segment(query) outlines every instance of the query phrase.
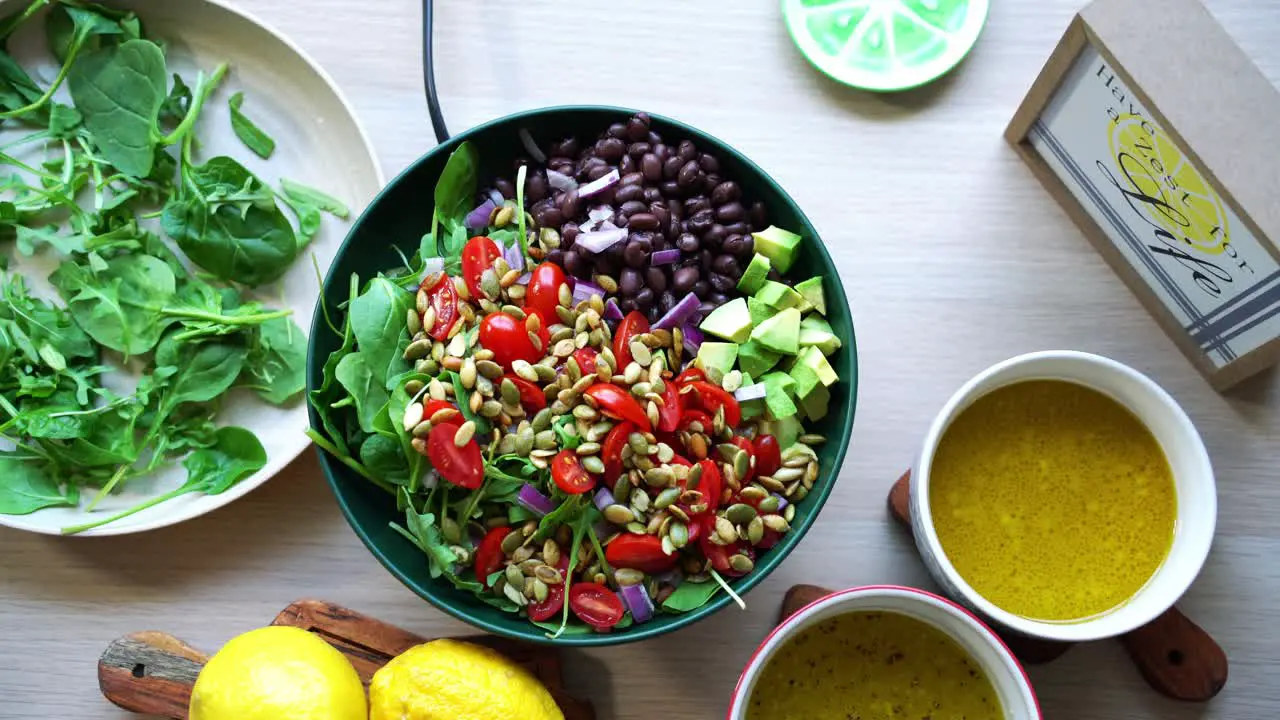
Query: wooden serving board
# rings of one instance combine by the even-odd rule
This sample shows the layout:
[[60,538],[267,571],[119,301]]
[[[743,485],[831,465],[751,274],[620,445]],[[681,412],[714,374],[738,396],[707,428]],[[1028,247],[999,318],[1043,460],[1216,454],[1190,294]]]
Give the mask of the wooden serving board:
[[[1210,635],[1173,606],[1149,624],[1118,638],[1145,680],[1157,691],[1170,698],[1194,702],[1208,701],[1221,691],[1228,679],[1228,661],[1225,652]],[[1019,660],[1026,664],[1041,664],[1057,658],[1070,648],[1071,644],[1036,639],[1007,630],[993,628]],[[830,593],[827,589],[810,585],[796,585],[785,596],[779,619],[780,623],[810,603]],[[889,494],[888,503],[891,516],[910,533],[911,529],[909,506],[909,470],[895,484]]]
[[[108,700],[126,710],[178,720],[188,720],[187,710],[194,682],[209,657],[170,635],[161,632],[148,631],[129,634],[112,642],[98,661],[98,675],[101,691]],[[350,660],[366,686],[375,672],[396,656],[428,639],[343,607],[317,600],[301,600],[285,608],[271,625],[298,627],[315,633],[339,650]],[[559,706],[566,720],[596,720],[596,715],[591,703],[570,697],[564,689],[561,662],[557,649],[493,636],[468,636],[457,639],[489,647],[505,655],[535,675],[547,688]]]

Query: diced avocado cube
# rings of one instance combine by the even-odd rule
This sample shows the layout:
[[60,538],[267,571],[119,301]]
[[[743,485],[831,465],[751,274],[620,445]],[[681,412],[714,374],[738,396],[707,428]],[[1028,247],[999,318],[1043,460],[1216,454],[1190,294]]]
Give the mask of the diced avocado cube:
[[[739,348],[738,355],[739,367],[744,374],[753,377],[760,377],[774,366],[782,355],[764,347],[759,342],[750,340]],[[747,384],[744,379],[744,386]]]
[[766,434],[772,434],[778,441],[780,449],[784,451],[796,443],[797,439],[804,431],[800,419],[793,415],[791,416],[779,417],[768,423],[766,429]]
[[[752,378],[752,374],[746,371],[740,370],[742,377],[740,387],[747,387],[751,385],[755,384]],[[741,347],[739,350],[739,355],[741,355]]]
[[765,375],[761,380],[765,385],[766,389],[765,402],[770,418],[779,418],[792,416],[797,412],[797,408],[792,399],[791,395],[795,384],[791,377],[783,373],[772,372]]
[[797,257],[801,240],[801,236],[772,225],[759,232],[753,233],[756,251],[769,259],[773,267],[781,273],[787,273]]
[[816,347],[825,355],[830,355],[840,348],[842,344],[840,340],[834,333],[828,322],[822,317],[818,315],[809,315],[802,320],[800,328],[799,343],[801,347]]
[[756,299],[778,310],[794,307],[799,307],[803,302],[803,297],[794,289],[780,282],[766,280],[755,295]]
[[764,400],[755,400],[746,402],[740,404],[741,415],[742,419],[751,419],[764,415],[766,408]]
[[797,359],[796,365],[791,369],[804,365],[810,368],[818,377],[825,386],[832,386],[838,379],[838,375],[818,348],[814,347],[807,347]]
[[815,387],[824,387],[821,380],[816,371],[804,362],[796,362],[788,373],[795,383],[795,396],[802,400],[812,393]]
[[737,289],[747,295],[754,295],[766,280],[771,267],[769,259],[763,255],[756,253],[747,267],[737,285]]
[[712,311],[702,322],[699,327],[705,332],[735,343],[745,342],[749,338],[753,325],[745,298],[735,298]]
[[747,299],[749,312],[753,326],[757,325],[775,314],[778,310],[770,305],[753,297]]
[[821,276],[816,276],[795,285],[795,288],[812,308],[822,315],[826,315],[826,306],[822,280]]
[[806,417],[811,421],[821,420],[828,412],[830,400],[830,392],[827,387],[820,384],[813,388],[811,392],[800,400],[800,405]]
[[766,348],[783,354],[796,355],[799,351],[799,330],[801,319],[801,312],[795,308],[788,308],[765,320],[751,331],[750,338],[757,341]]
[[731,371],[738,357],[739,346],[735,343],[727,343],[708,341],[701,344],[697,356],[697,361],[704,371],[718,370],[721,376]]

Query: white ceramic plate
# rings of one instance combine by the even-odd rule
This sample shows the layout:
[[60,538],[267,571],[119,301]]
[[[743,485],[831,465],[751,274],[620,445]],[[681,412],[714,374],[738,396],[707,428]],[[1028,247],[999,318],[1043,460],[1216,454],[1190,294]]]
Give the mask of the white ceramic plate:
[[[231,71],[200,117],[198,158],[228,153],[269,184],[276,185],[282,176],[316,187],[344,201],[355,219],[385,183],[373,146],[333,80],[297,46],[253,16],[215,0],[136,0],[110,4],[134,9],[142,20],[148,36],[170,44],[170,72],[177,71],[193,85],[197,67],[208,72],[220,62],[229,62]],[[248,391],[234,391],[217,418],[218,425],[241,425],[261,438],[269,459],[264,469],[221,495],[188,494],[84,534],[95,536],[132,533],[170,525],[203,514],[234,501],[265,482],[308,447],[306,407],[301,398],[283,409],[267,404]],[[314,254],[323,272],[328,267],[347,230],[348,222],[326,216],[319,236],[277,285],[261,288],[256,297],[273,306],[292,309],[299,327],[307,328],[320,291],[310,255]],[[182,484],[185,474],[180,466],[135,481],[88,513],[78,508],[50,508],[23,516],[0,515],[0,525],[56,535],[62,528],[108,516]],[[45,87],[58,69],[43,40],[43,14],[9,41],[10,53]],[[231,132],[227,98],[238,89],[245,93],[243,111],[278,142],[270,161],[259,160]],[[56,264],[56,258],[19,259],[13,269],[26,274],[39,295],[54,297],[44,280]],[[29,5],[28,0],[3,0],[0,15],[7,15]],[[0,133],[0,144],[24,131],[6,129]],[[95,493],[86,488],[82,505]]]

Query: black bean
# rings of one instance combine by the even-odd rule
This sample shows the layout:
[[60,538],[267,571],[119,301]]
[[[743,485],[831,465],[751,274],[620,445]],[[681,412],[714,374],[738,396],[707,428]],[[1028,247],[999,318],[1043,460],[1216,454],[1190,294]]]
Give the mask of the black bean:
[[661,202],[649,203],[649,212],[657,218],[659,225],[659,230],[665,231],[669,227],[671,218],[671,213],[664,203]]
[[688,231],[701,235],[707,231],[714,223],[713,211],[709,209],[705,209],[696,213],[689,218],[687,222]]
[[615,193],[615,201],[625,206],[627,203],[639,201],[644,197],[644,188],[637,184],[626,184],[618,187]]
[[708,299],[709,302],[717,306],[721,305],[729,301],[729,297],[725,294],[720,292],[712,292]]
[[705,317],[715,310],[719,305],[709,298],[700,303],[699,307],[698,314]]
[[720,247],[728,235],[727,230],[721,224],[713,224],[702,236],[703,241],[715,247]]
[[586,170],[586,177],[587,181],[593,181],[605,176],[615,169],[608,165],[596,165]]
[[618,187],[621,187],[625,185],[637,185],[644,186],[644,174],[636,172],[628,172],[618,179]]
[[678,268],[674,272],[672,282],[672,287],[676,294],[683,296],[693,290],[694,285],[700,280],[701,274],[698,268],[694,266],[686,266]]
[[560,142],[560,147],[559,154],[569,157],[572,157],[578,155],[581,149],[579,142],[576,137],[569,137]]
[[662,179],[663,169],[663,164],[654,153],[646,153],[641,159],[640,167],[645,179],[651,182],[657,182]]
[[727,276],[734,277],[740,277],[742,273],[738,261],[734,256],[727,254],[723,254],[716,257],[712,264],[712,270],[716,273]]
[[692,254],[698,252],[701,246],[698,237],[690,233],[684,233],[679,236],[676,242],[677,247],[683,252]]
[[624,261],[626,265],[632,268],[641,268],[648,264],[652,246],[651,241],[642,239],[638,239],[633,235],[631,239],[625,244],[624,251]]
[[696,160],[698,152],[692,141],[686,139],[680,142],[678,148],[678,155],[684,161]]
[[673,149],[668,145],[659,141],[659,142],[653,144],[653,152],[658,157],[659,161],[665,163],[668,158],[674,155]]
[[694,195],[686,200],[684,204],[684,208],[686,216],[691,216],[703,210],[711,209],[712,205],[709,199],[703,195]]
[[741,196],[741,192],[739,186],[734,181],[725,181],[718,184],[712,191],[710,197],[712,203],[717,206],[724,205],[739,200]]
[[648,209],[648,204],[640,200],[633,199],[623,202],[619,208],[620,214],[628,218],[638,213],[646,212]]
[[678,156],[670,156],[663,163],[663,178],[667,180],[675,180],[681,171],[684,163]]
[[753,251],[754,241],[750,236],[745,236],[737,234],[733,234],[728,236],[722,244],[722,250],[739,258],[749,259]]
[[630,156],[624,156],[619,163],[619,171],[624,174],[637,172],[638,168],[638,164],[635,159]]
[[671,291],[667,291],[659,294],[658,306],[662,313],[668,312],[675,306],[677,299]]
[[514,184],[511,180],[504,178],[500,178],[494,182],[495,187],[502,195],[505,199],[515,199],[515,189]]
[[646,140],[652,145],[657,145],[663,141],[661,135],[656,132],[652,130],[649,130]]
[[745,222],[740,221],[740,222],[726,224],[726,230],[731,234],[749,235],[751,231],[750,226]]
[[660,293],[666,289],[668,284],[668,278],[667,274],[662,267],[652,266],[645,270],[644,278],[646,286],[652,288],[655,293]]
[[775,269],[771,269],[767,275],[767,279],[777,282],[782,282],[783,278],[779,272]]
[[725,224],[741,221],[745,216],[746,210],[741,203],[735,201],[717,207],[715,212],[717,220]]
[[644,284],[639,272],[633,268],[627,267],[621,271],[619,279],[619,288],[621,293],[625,296],[634,296]]
[[[611,253],[606,252],[599,255],[595,258],[594,273],[615,276],[619,273],[622,266],[621,261],[611,256]],[[615,247],[621,248],[621,244]],[[588,275],[582,277],[590,277]]]
[[698,158],[700,167],[708,173],[715,173],[719,171],[719,161],[715,156],[705,153],[701,153]]
[[665,195],[669,197],[678,197],[684,193],[676,181],[672,180],[668,180],[661,183],[659,186],[660,191],[659,196]]
[[655,251],[663,250],[667,249],[669,244],[664,234],[658,233],[653,235],[652,248]]
[[[572,176],[575,172],[574,163],[571,159],[565,158],[553,158],[548,162],[548,167],[562,174]],[[513,190],[514,193],[514,185]]]
[[664,201],[671,212],[673,218],[677,220],[683,219],[685,212],[684,201],[678,198],[670,198]]
[[626,137],[633,142],[641,141],[647,137],[649,130],[649,118],[646,114],[640,113],[629,119],[626,125]]
[[694,284],[693,290],[694,294],[701,299],[704,299],[708,297],[711,291],[711,285],[705,280],[700,280]]
[[704,247],[704,248],[698,255],[699,264],[704,271],[710,271],[715,255],[711,250]]
[[627,154],[635,159],[639,159],[651,151],[651,145],[645,142],[634,142],[627,147]]
[[525,194],[526,202],[537,202],[547,197],[549,190],[549,186],[545,174],[541,172],[532,172],[527,178],[526,183]]
[[683,189],[692,187],[697,180],[700,170],[696,160],[687,160],[679,169],[676,178],[679,187]]
[[629,216],[629,227],[635,230],[647,231],[651,232],[660,229],[660,224],[656,216],[647,212],[640,212]]
[[648,310],[645,314],[650,323],[655,323],[662,317],[663,313],[660,312],[659,308],[655,305]]
[[643,286],[637,293],[635,297],[635,301],[638,309],[647,310],[652,307],[655,300],[655,294],[653,290]]
[[620,310],[625,314],[637,309],[637,307],[634,298],[624,297],[618,303]]
[[754,229],[764,229],[767,223],[767,213],[764,205],[762,201],[757,201],[751,205],[749,212],[749,220]]
[[702,191],[709,194],[722,183],[723,179],[719,174],[709,173],[703,176]]
[[[573,189],[565,193],[559,204],[559,211],[565,218],[572,219],[577,217],[578,213],[579,199],[577,190]],[[560,223],[549,221],[545,223],[538,223],[543,227],[556,225]]]
[[564,253],[563,262],[564,269],[571,274],[577,276],[583,276],[585,272],[589,270],[588,264],[580,253],[574,250],[570,250]]
[[623,122],[617,122],[610,125],[607,132],[609,137],[621,139],[627,137],[626,126]]
[[565,214],[563,211],[554,207],[549,207],[540,212],[531,213],[539,227],[556,227],[563,223]]
[[568,248],[573,245],[580,231],[579,226],[574,222],[564,223],[560,230],[562,247]]
[[655,202],[663,199],[663,193],[659,188],[651,187],[646,187],[644,197],[643,199],[647,202]]

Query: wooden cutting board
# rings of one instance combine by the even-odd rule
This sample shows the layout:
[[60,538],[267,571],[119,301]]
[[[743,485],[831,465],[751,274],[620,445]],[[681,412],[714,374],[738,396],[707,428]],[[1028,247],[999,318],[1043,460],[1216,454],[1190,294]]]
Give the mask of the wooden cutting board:
[[[1226,684],[1228,673],[1227,655],[1213,638],[1174,606],[1149,624],[1118,638],[1145,680],[1161,694],[1178,700],[1204,702],[1216,696]],[[1025,664],[1041,664],[1057,658],[1070,648],[1071,644],[1037,639],[1002,629],[995,629],[1007,646]],[[892,486],[888,499],[890,515],[910,533],[910,470]],[[811,585],[796,585],[786,593],[779,617],[779,624],[811,602],[831,593],[828,589]]]
[[[170,635],[161,632],[147,631],[130,634],[112,641],[98,662],[98,675],[101,691],[108,700],[126,710],[178,720],[186,720],[193,683],[209,657]],[[366,686],[375,672],[396,656],[428,639],[346,608],[318,600],[301,600],[285,608],[271,625],[298,627],[315,633],[339,650],[350,660]],[[564,689],[561,662],[557,648],[488,636],[470,636],[457,639],[489,647],[505,655],[535,675],[549,690],[567,720],[596,720],[596,715],[591,703],[570,697]]]

